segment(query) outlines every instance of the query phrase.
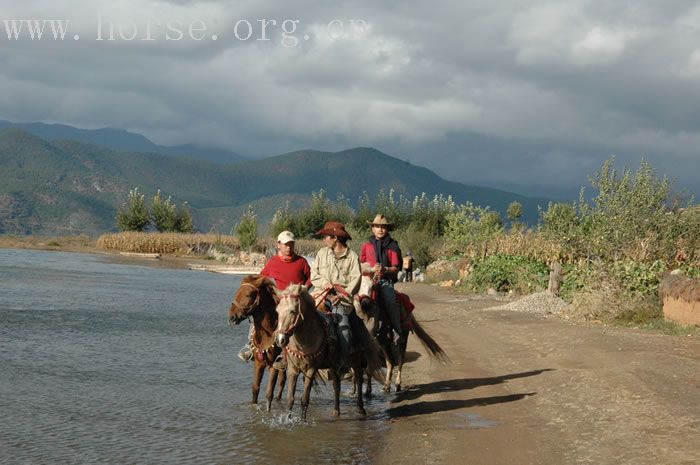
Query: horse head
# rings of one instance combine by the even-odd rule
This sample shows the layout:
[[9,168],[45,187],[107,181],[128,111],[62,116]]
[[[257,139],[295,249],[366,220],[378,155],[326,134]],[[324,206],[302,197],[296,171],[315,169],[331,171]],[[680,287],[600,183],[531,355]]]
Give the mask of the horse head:
[[313,300],[308,293],[305,286],[296,284],[291,284],[282,292],[278,296],[280,300],[277,306],[278,320],[276,332],[276,341],[278,346],[285,347],[288,345],[290,338],[294,333],[303,323],[308,314],[309,308],[314,309]]
[[241,285],[235,295],[228,312],[228,322],[236,325],[245,320],[261,309],[261,306],[267,298],[271,298],[275,297],[274,284],[275,283],[263,276],[255,275],[249,275],[243,279]]

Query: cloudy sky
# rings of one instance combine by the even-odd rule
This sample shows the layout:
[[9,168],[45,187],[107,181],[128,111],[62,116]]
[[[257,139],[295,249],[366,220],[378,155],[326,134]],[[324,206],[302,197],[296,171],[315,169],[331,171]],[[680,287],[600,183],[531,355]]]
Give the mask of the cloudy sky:
[[[432,1],[357,1],[343,7],[324,1],[63,0],[27,0],[0,7],[0,120],[57,122],[88,128],[111,126],[140,132],[160,144],[171,145],[190,142],[223,147],[254,158],[305,148],[336,150],[367,145],[432,169],[447,179],[515,189],[528,193],[575,192],[603,160],[616,153],[620,163],[635,167],[644,156],[660,171],[677,179],[679,187],[700,193],[700,5],[692,1],[510,0]],[[45,24],[42,40],[30,40],[27,26],[10,20],[70,20],[63,40],[54,40],[51,24]]]

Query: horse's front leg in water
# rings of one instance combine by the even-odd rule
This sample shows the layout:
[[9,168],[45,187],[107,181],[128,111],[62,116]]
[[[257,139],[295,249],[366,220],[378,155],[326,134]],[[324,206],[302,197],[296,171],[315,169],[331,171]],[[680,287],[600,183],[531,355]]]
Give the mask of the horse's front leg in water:
[[355,377],[355,386],[357,398],[357,409],[358,413],[362,415],[366,415],[363,403],[363,381],[364,375],[363,371],[361,367],[361,363],[357,363],[354,371],[360,375]]
[[257,405],[259,393],[264,372],[265,368],[264,364],[259,362],[256,356],[255,365],[255,370],[252,387],[252,403]]
[[287,373],[286,369],[281,371],[279,374],[279,385],[278,394],[276,398],[278,401],[282,399],[282,396],[286,382],[287,377]]
[[333,416],[340,416],[340,411],[339,407],[340,403],[340,379],[341,375],[333,369],[329,369],[329,373],[332,377],[334,393],[334,405]]
[[296,385],[299,375],[299,373],[295,366],[287,369],[291,370],[289,382],[288,386],[287,399],[287,407],[290,413],[291,413],[294,403],[295,391]]
[[367,385],[365,393],[365,397],[367,398],[371,398],[372,396],[372,374],[369,369],[366,370],[367,376]]
[[267,407],[267,412],[271,412],[271,405],[274,395],[274,390],[277,382],[278,376],[280,376],[279,370],[274,369],[270,368],[269,371],[269,376],[268,383],[266,391]]
[[307,412],[310,400],[310,393],[313,382],[316,375],[316,369],[310,369],[305,372],[304,392],[301,403],[302,409],[302,420],[306,421]]

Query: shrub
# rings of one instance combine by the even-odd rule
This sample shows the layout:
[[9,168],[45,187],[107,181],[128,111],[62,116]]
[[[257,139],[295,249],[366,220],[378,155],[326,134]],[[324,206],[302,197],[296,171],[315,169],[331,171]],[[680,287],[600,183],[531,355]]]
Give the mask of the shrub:
[[144,231],[150,223],[151,219],[145,202],[145,198],[143,194],[139,193],[138,188],[129,191],[127,202],[118,209],[116,217],[119,229],[123,231]]
[[240,221],[235,228],[235,232],[239,240],[241,248],[247,250],[251,250],[256,243],[258,234],[257,225],[257,218],[251,206],[249,206],[247,212],[242,217]]
[[520,256],[498,254],[479,261],[474,264],[474,269],[467,278],[465,283],[467,287],[477,292],[483,292],[489,288],[504,292],[512,290],[521,293],[528,293],[546,288],[547,284],[549,271],[548,267],[544,262]]
[[166,199],[161,198],[161,191],[158,189],[151,202],[151,215],[155,229],[160,232],[170,231],[174,231],[177,223],[177,210],[176,206],[172,201],[170,196]]

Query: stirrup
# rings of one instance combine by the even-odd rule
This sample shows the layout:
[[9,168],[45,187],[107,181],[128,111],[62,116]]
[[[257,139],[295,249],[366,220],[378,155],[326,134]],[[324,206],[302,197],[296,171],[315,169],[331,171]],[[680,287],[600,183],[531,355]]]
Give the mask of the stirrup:
[[282,371],[286,370],[287,366],[286,360],[282,354],[279,354],[273,363],[272,366],[273,369],[281,370]]
[[246,362],[252,360],[253,356],[253,352],[250,347],[249,345],[245,345],[238,353],[238,357],[241,361]]

